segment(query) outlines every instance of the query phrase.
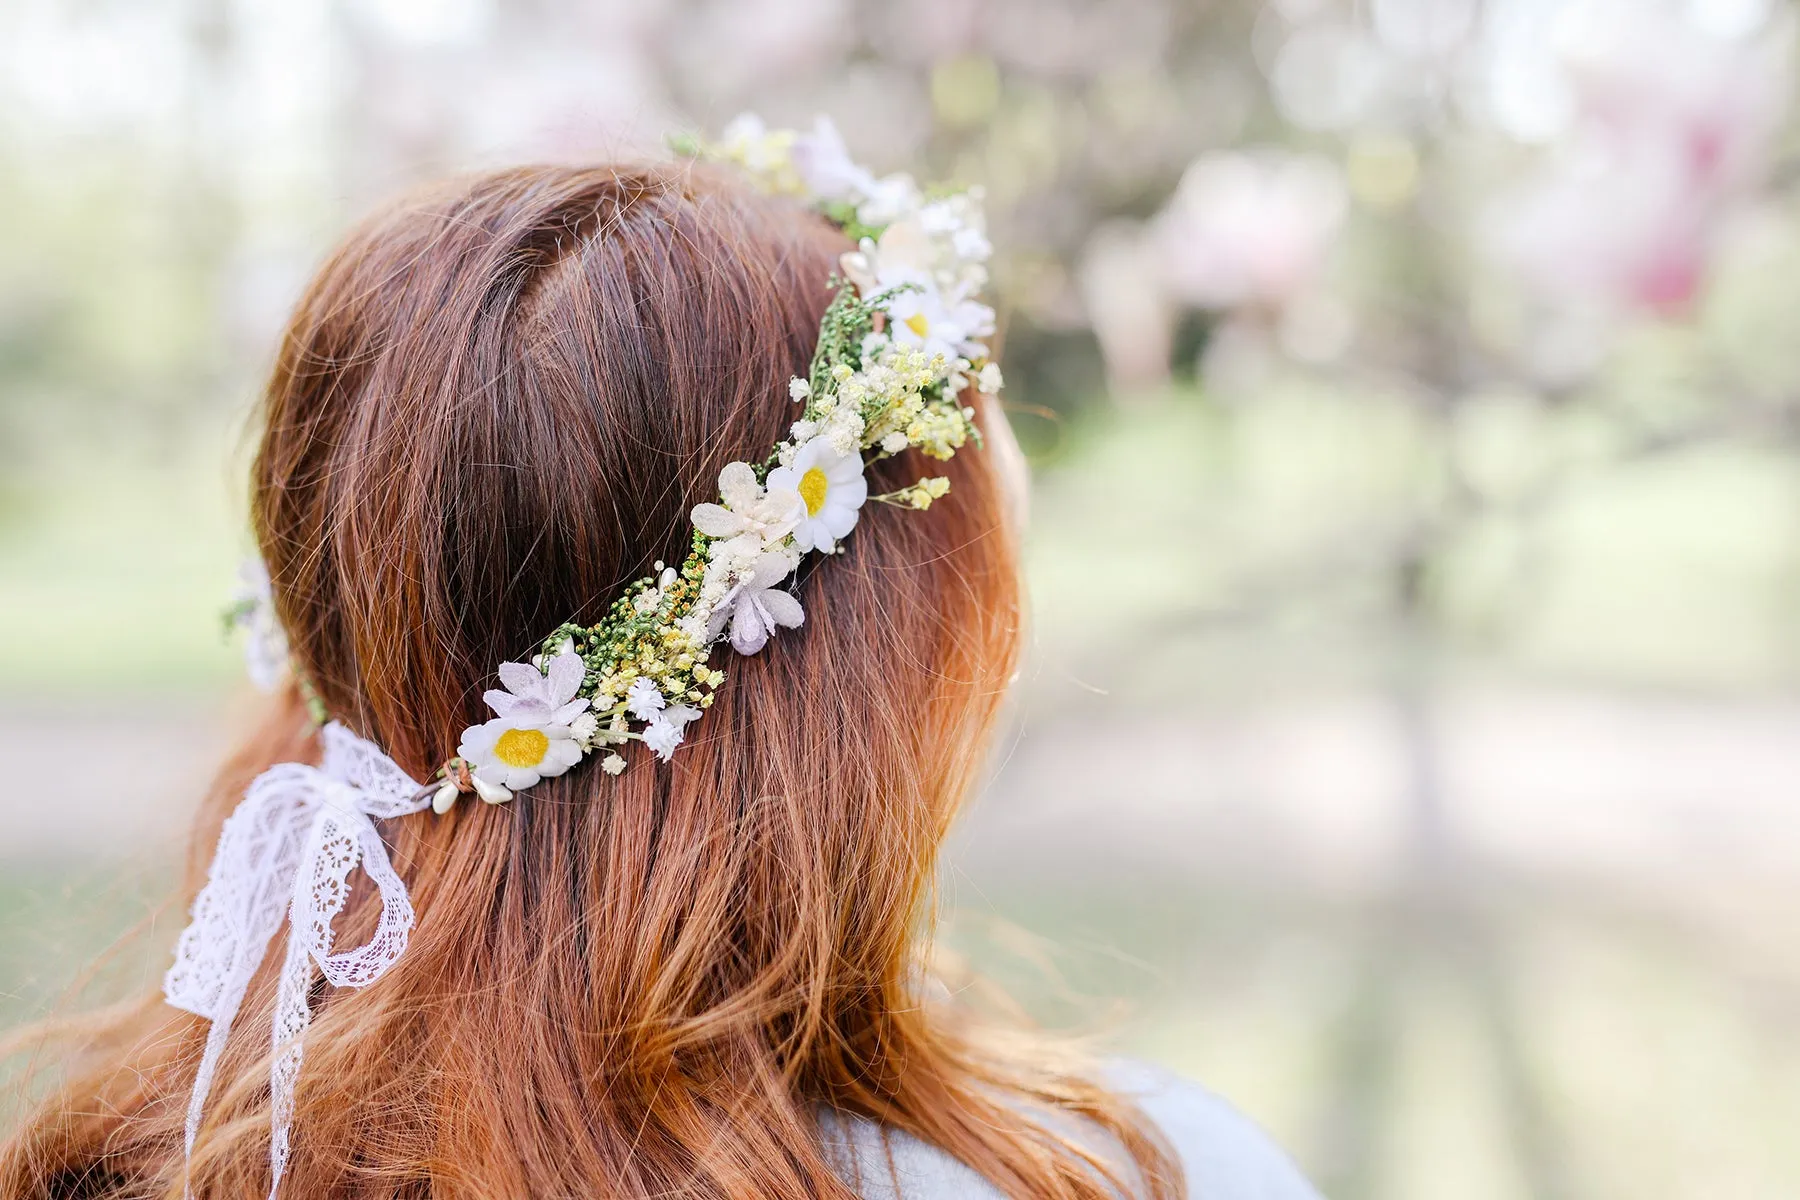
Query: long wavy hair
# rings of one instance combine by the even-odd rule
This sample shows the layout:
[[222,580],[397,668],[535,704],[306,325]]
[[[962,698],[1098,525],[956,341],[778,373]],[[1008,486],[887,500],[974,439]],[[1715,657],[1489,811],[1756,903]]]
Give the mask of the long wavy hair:
[[[1179,1196],[1180,1172],[1149,1122],[1054,1043],[973,1020],[927,982],[933,880],[940,843],[979,766],[1021,642],[1016,539],[992,456],[968,449],[946,467],[954,490],[924,514],[869,506],[846,549],[799,576],[806,621],[756,657],[732,657],[717,701],[669,765],[642,754],[622,777],[579,768],[495,807],[477,803],[389,822],[385,831],[420,918],[407,954],[372,987],[316,992],[284,1194],[295,1197],[852,1197],[859,1186],[821,1140],[823,1113],[854,1113],[943,1149],[1013,1197]],[[253,474],[254,524],[296,667],[330,712],[424,779],[477,720],[496,663],[520,659],[564,619],[598,620],[625,583],[684,556],[692,504],[712,498],[725,463],[761,460],[795,416],[784,383],[807,369],[843,237],[815,215],[700,167],[522,168],[465,179],[409,199],[361,226],[327,263],[299,304],[275,362]],[[206,1023],[148,997],[93,1018],[63,1062],[56,1085],[0,1150],[0,1195],[36,1197],[245,1197],[267,1190],[269,1017],[280,955],[268,956],[233,1029],[187,1174],[180,1125]],[[223,768],[195,821],[185,895],[197,891],[221,823],[255,773],[317,752],[304,704],[291,686]],[[377,904],[359,889],[338,926],[346,945],[368,934]],[[908,455],[873,466],[875,491],[909,484],[923,466]]]

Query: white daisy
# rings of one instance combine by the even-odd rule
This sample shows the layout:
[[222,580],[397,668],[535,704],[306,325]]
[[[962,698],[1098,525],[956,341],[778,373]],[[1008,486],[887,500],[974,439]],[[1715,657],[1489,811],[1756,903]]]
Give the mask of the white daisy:
[[796,628],[804,622],[804,612],[798,600],[778,587],[795,565],[786,555],[770,552],[759,557],[750,575],[735,586],[712,613],[707,632],[709,642],[719,637],[729,620],[731,645],[740,654],[754,654],[761,650],[777,627]]
[[947,360],[984,354],[985,346],[981,339],[993,334],[994,310],[979,302],[944,293],[928,278],[891,275],[882,277],[882,289],[902,284],[913,285],[892,298],[887,307],[890,323],[888,331],[896,344],[918,348],[929,356],[942,354]]
[[793,530],[794,543],[803,551],[818,550],[829,553],[854,527],[868,494],[860,452],[841,453],[827,437],[820,436],[798,447],[790,463],[769,472],[768,488],[797,492],[805,505],[805,513]]
[[546,675],[523,663],[505,663],[498,670],[505,689],[492,689],[483,696],[497,718],[464,730],[457,754],[473,765],[472,776],[482,797],[493,804],[512,799],[512,792],[533,786],[544,777],[559,775],[580,761],[583,753],[570,724],[587,709],[590,701],[575,697],[585,676],[585,663],[571,648],[552,658]]
[[478,768],[473,772],[484,798],[496,802],[511,798],[508,790],[533,786],[541,777],[559,774],[579,761],[582,752],[570,723],[579,719],[590,702],[575,697],[586,671],[580,657],[568,649],[552,660],[548,677],[521,663],[503,664],[499,672],[507,690],[491,690],[483,697],[498,716],[493,721],[465,729],[459,754]]
[[979,286],[979,277],[962,279],[963,264],[947,239],[953,235],[948,229],[935,230],[920,216],[895,222],[883,232],[878,242],[864,239],[858,250],[842,256],[840,267],[865,297],[903,287],[886,305],[889,323],[885,332],[894,343],[921,349],[928,355],[943,354],[946,359],[986,357],[981,339],[994,333],[994,310],[972,298]]

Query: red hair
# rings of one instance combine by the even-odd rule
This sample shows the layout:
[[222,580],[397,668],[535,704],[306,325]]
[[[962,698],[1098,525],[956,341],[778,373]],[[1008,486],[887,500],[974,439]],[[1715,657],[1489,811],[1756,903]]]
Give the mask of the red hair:
[[[953,491],[923,514],[869,506],[844,554],[820,560],[797,581],[808,619],[755,657],[729,656],[717,701],[667,766],[639,750],[623,777],[581,767],[497,807],[463,802],[447,818],[405,817],[385,830],[420,917],[408,953],[374,986],[318,995],[298,1092],[287,1196],[851,1196],[818,1139],[821,1108],[862,1115],[943,1149],[1015,1197],[1179,1196],[1181,1175],[1144,1117],[1042,1043],[989,1034],[920,986],[939,843],[978,767],[1020,645],[1016,543],[992,460],[971,447],[944,467]],[[842,236],[815,215],[700,168],[539,168],[492,173],[414,198],[363,225],[327,263],[298,307],[275,365],[254,473],[254,522],[297,667],[331,712],[422,779],[453,750],[498,662],[525,657],[562,620],[597,621],[625,583],[684,556],[692,504],[711,497],[726,462],[762,460],[795,416],[784,383],[807,370]],[[98,1019],[60,1086],[0,1152],[4,1196],[179,1196],[182,1190],[181,1115],[206,1025],[151,998]],[[196,1197],[256,1195],[267,1188],[269,1013],[279,955],[269,955],[233,1028],[187,1179]],[[314,752],[302,703],[291,689],[225,768],[197,820],[187,888],[194,893],[221,822],[255,772]],[[902,487],[922,473],[911,454],[873,466],[872,491]],[[1109,1160],[1067,1136],[1067,1114],[1096,1124],[1119,1153]],[[373,897],[357,892],[338,929],[349,945],[372,927]]]

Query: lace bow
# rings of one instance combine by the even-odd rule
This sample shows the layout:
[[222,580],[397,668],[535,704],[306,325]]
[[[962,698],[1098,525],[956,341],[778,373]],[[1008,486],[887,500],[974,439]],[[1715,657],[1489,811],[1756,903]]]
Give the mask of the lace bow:
[[[224,824],[206,884],[198,895],[163,984],[167,1002],[212,1022],[186,1115],[185,1146],[190,1159],[212,1079],[245,993],[285,915],[291,922],[274,1012],[271,1078],[271,1199],[276,1195],[287,1162],[295,1083],[302,1060],[302,1037],[310,1021],[308,998],[315,964],[333,986],[361,987],[379,978],[403,953],[415,917],[405,887],[391,864],[374,821],[414,813],[429,805],[429,794],[375,746],[334,721],[322,730],[324,754],[319,768],[291,762],[274,766],[254,780],[237,808]],[[349,873],[360,863],[380,891],[381,913],[376,934],[360,948],[332,953],[332,921],[346,905]]]

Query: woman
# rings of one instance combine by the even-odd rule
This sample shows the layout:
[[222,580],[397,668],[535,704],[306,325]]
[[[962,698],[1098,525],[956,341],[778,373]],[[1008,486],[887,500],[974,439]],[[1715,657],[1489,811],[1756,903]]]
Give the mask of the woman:
[[306,293],[280,346],[253,481],[254,520],[293,674],[281,697],[225,768],[196,821],[188,895],[200,894],[164,994],[97,1019],[49,1096],[0,1155],[0,1194],[10,1197],[717,1196],[1304,1197],[1312,1193],[1273,1148],[1206,1093],[1135,1067],[1099,1070],[1050,1043],[976,1023],[924,972],[936,852],[980,761],[1020,645],[1017,540],[1024,474],[982,363],[978,215],[931,225],[962,259],[920,268],[905,239],[935,219],[917,189],[856,172],[826,129],[803,138],[740,129],[724,153],[761,172],[763,188],[715,165],[519,169],[469,179],[409,200],[353,233]]

